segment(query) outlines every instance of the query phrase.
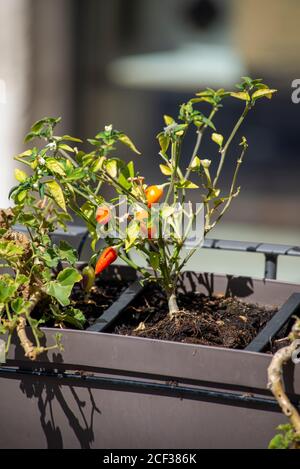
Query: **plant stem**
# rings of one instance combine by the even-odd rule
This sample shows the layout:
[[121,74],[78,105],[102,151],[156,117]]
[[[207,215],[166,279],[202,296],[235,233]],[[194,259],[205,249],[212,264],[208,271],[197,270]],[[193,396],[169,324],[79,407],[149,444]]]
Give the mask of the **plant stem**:
[[[191,159],[186,172],[185,177],[186,181],[188,179],[191,171],[191,165],[199,150],[205,130],[207,129],[208,125],[206,125],[208,124],[204,125],[202,129],[197,131],[197,138],[196,142]],[[218,108],[214,107],[211,112],[208,119],[211,121],[218,110]]]
[[147,205],[146,205],[144,201],[142,201],[128,190],[124,187],[116,180],[103,170],[102,169],[102,173],[104,173],[104,176],[108,178],[112,184],[113,185],[119,189],[124,193],[128,195],[131,199],[133,199],[140,204],[142,204],[144,209],[148,211],[149,214],[151,214],[151,212]]
[[169,315],[172,320],[175,317],[179,310],[177,303],[176,295],[175,292],[170,292],[172,293],[168,294],[168,301]]
[[224,147],[221,151],[221,156],[219,164],[217,171],[216,176],[213,182],[213,187],[216,187],[216,185],[219,179],[224,163],[226,155],[226,154],[231,143],[236,134],[244,120],[250,109],[250,107],[249,103],[247,103],[242,114],[238,120],[231,133]]
[[[215,227],[216,225],[220,220],[228,209],[234,196],[235,187],[240,167],[243,161],[243,158],[246,151],[246,148],[244,148],[238,160],[237,159],[237,163],[232,181],[232,182],[228,199],[225,205],[219,215],[213,223],[211,226],[209,223],[209,227],[208,231],[209,231]],[[212,214],[214,211],[214,209],[212,209]]]
[[171,158],[172,162],[172,170],[171,181],[168,190],[165,200],[165,204],[167,204],[170,197],[173,191],[177,174],[177,169],[179,158],[179,154],[178,143],[176,142],[172,142]]
[[9,305],[6,303],[5,307],[6,305],[6,313],[9,321],[10,321],[11,323],[12,319],[9,309]]
[[122,260],[128,265],[142,274],[144,278],[147,278],[149,276],[149,272],[145,269],[137,265],[133,260],[128,257],[125,253],[123,255],[119,250],[118,257]]
[[69,160],[76,168],[80,166],[79,165],[67,152],[60,148],[58,148],[58,152],[60,152],[62,156]]

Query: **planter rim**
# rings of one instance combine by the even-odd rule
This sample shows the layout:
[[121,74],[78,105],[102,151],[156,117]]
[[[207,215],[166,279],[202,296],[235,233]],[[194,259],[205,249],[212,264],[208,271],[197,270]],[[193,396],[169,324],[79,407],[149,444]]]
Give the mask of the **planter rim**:
[[[266,371],[271,359],[271,355],[260,353],[211,346],[188,344],[151,339],[85,331],[66,330],[62,332],[65,350],[62,354],[54,350],[40,356],[36,362],[32,362],[24,358],[22,349],[13,341],[7,361],[7,366],[20,366],[26,368],[57,368],[81,370],[89,370],[96,373],[133,376],[131,375],[141,376],[151,379],[165,377],[184,382],[199,382],[217,386],[221,383],[239,387],[252,388],[266,392],[267,378]],[[294,374],[294,388],[292,392],[300,395],[300,367],[295,367]],[[44,329],[46,337],[50,342],[53,335],[53,329]],[[289,366],[291,372],[293,367]]]

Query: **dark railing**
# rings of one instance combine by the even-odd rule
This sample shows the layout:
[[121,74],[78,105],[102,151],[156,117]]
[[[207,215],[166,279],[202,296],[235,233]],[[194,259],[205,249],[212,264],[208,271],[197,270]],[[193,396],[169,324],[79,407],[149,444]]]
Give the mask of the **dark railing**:
[[[300,246],[285,245],[269,243],[238,241],[212,239],[206,238],[204,242],[203,248],[208,249],[218,249],[232,251],[258,253],[264,255],[265,261],[264,278],[269,279],[277,279],[278,256],[300,256]],[[79,254],[79,259],[81,257],[85,243],[88,237],[88,233],[85,228],[86,227],[80,226],[70,225],[68,232],[66,232],[59,230],[53,235],[59,237],[61,236],[70,238],[70,243],[75,244]],[[21,231],[22,231],[22,227],[15,227]],[[72,242],[76,240],[76,243]]]
[[218,249],[243,252],[251,252],[263,254],[265,257],[265,265],[264,278],[269,279],[276,279],[277,277],[278,256],[300,256],[300,247],[298,246],[285,245],[269,243],[250,242],[210,239],[205,239],[203,247],[209,249]]

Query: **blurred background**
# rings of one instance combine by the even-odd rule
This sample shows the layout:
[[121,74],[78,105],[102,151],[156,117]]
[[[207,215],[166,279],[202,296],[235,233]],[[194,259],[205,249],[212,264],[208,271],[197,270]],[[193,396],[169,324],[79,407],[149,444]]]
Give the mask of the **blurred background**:
[[[0,206],[7,206],[7,191],[14,184],[12,156],[24,148],[22,140],[31,123],[44,116],[62,116],[63,120],[60,130],[84,138],[93,136],[106,124],[111,124],[130,135],[144,155],[135,163],[150,184],[163,180],[159,168],[158,146],[155,136],[163,125],[162,117],[164,113],[177,117],[177,106],[201,89],[209,86],[231,88],[242,76],[263,77],[265,82],[280,92],[271,100],[261,100],[243,127],[242,134],[247,136],[250,147],[240,174],[241,193],[220,225],[211,233],[209,237],[300,245],[300,153],[299,148],[300,106],[291,101],[292,81],[300,77],[300,37],[299,33],[300,1],[293,0],[84,0],[0,0],[0,135],[1,181]],[[247,274],[262,276],[263,260],[260,255],[207,252],[201,253],[188,267],[200,270]],[[237,100],[228,100],[216,121],[218,130],[227,136],[243,105]],[[279,278],[300,281],[300,261],[282,258],[279,265]],[[236,155],[233,149],[227,162],[222,183],[224,188],[229,185]],[[199,156],[213,159],[215,148],[206,138]],[[188,161],[195,141],[191,138],[186,144],[184,158]]]

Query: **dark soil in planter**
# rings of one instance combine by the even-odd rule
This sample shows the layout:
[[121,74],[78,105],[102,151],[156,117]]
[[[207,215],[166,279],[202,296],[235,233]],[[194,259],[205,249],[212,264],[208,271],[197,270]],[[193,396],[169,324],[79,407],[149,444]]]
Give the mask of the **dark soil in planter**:
[[111,331],[116,334],[136,336],[187,343],[209,345],[240,349],[244,349],[254,338],[276,312],[277,308],[264,307],[249,303],[245,303],[235,298],[215,297],[209,297],[199,293],[187,293],[178,295],[178,305],[181,311],[176,319],[170,319],[168,315],[167,301],[164,294],[157,287],[149,286],[143,292],[122,314],[121,318]]
[[[72,307],[80,310],[86,318],[85,329],[94,323],[103,313],[120,295],[128,286],[128,282],[116,280],[106,280],[99,279],[92,288],[88,296],[86,296],[79,283],[75,285],[71,296],[71,305]],[[33,313],[33,317],[39,318],[41,309],[42,310],[47,313],[47,308],[49,311],[49,304],[41,302]],[[55,326],[53,318],[52,318],[44,324],[49,327]],[[66,322],[64,326],[68,328],[73,328],[71,324]]]
[[86,299],[84,293],[79,285],[75,285],[72,294],[72,306],[82,311],[85,316],[87,321],[86,328],[93,324],[103,313],[120,295],[129,285],[123,281],[114,280],[104,281],[99,279],[92,288],[88,297]]

